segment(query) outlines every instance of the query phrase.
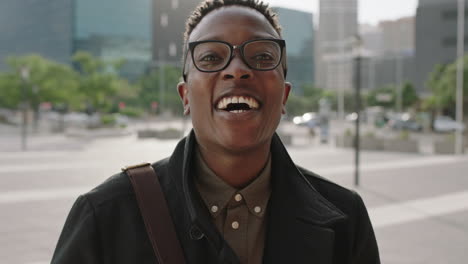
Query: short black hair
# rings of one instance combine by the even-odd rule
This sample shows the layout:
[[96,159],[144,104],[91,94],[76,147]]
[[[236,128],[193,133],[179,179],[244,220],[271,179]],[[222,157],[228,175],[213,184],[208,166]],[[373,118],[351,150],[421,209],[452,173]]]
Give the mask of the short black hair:
[[[281,38],[281,27],[278,18],[278,14],[271,9],[268,4],[260,0],[205,0],[199,4],[188,18],[186,22],[185,30],[184,35],[184,41],[183,46],[184,54],[182,58],[182,62],[184,65],[186,61],[187,49],[187,45],[190,35],[196,27],[206,15],[213,11],[223,7],[230,6],[240,6],[250,8],[255,10],[261,13],[269,22]],[[286,78],[287,70],[286,61],[284,60],[283,65],[284,75]],[[186,80],[186,76],[185,72],[182,72],[184,81]]]
[[270,23],[279,35],[281,36],[281,27],[278,20],[278,16],[269,6],[269,5],[260,0],[205,0],[199,4],[188,18],[186,24],[184,36],[184,45],[186,44],[191,34],[194,29],[206,15],[213,11],[222,7],[229,6],[242,6],[246,7],[251,8],[261,13]]

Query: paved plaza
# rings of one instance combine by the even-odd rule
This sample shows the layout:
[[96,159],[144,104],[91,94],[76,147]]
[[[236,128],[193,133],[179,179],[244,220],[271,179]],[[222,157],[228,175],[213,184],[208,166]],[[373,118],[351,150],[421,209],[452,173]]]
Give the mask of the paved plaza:
[[[359,187],[353,186],[353,151],[320,144],[312,141],[307,144],[296,144],[288,147],[291,156],[297,163],[325,177],[360,193],[368,207],[380,248],[382,264],[456,264],[467,263],[468,253],[468,156],[454,156],[369,152],[362,152],[361,183]],[[134,134],[115,138],[103,138],[94,140],[54,136],[31,139],[32,149],[26,152],[19,151],[13,147],[19,138],[13,134],[0,137],[0,146],[10,146],[0,150],[0,208],[0,262],[8,264],[36,264],[49,263],[62,226],[75,198],[120,170],[121,166],[148,161],[156,161],[171,154],[177,140],[162,141],[154,139],[138,140]]]

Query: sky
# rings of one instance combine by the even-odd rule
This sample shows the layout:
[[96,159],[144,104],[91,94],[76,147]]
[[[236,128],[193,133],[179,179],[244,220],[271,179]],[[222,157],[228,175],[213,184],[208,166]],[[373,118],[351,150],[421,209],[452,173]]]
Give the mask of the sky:
[[[382,20],[391,20],[407,16],[415,16],[418,0],[359,0],[359,23],[366,23],[375,25]],[[273,6],[278,6],[312,12],[317,19],[318,15],[318,4],[319,0],[263,0]]]

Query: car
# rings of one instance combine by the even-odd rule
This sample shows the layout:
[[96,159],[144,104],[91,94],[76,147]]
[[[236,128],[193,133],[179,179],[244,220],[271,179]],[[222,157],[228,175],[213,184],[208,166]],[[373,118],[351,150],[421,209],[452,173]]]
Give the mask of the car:
[[391,116],[390,117],[388,122],[388,126],[393,129],[396,130],[401,130],[418,131],[422,131],[423,127],[422,125],[412,118],[410,114],[408,113],[402,113],[404,114],[399,114]]
[[320,119],[318,114],[314,112],[308,112],[306,113],[305,113],[301,116],[297,116],[293,118],[293,123],[300,126],[306,126],[310,128],[314,128],[319,126],[320,124]]
[[450,132],[457,131],[461,130],[462,132],[465,128],[465,125],[452,119],[451,117],[447,116],[439,116],[434,119],[433,127],[435,132]]

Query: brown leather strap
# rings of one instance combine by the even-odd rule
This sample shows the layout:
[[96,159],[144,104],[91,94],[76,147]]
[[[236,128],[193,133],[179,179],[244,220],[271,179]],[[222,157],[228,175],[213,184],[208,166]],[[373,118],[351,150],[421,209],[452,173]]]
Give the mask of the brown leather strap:
[[139,208],[149,237],[155,254],[159,264],[181,264],[185,263],[184,255],[175,231],[174,225],[168,209],[166,201],[160,185],[159,180],[151,164],[148,163],[130,167],[123,169],[129,177],[135,192]]

